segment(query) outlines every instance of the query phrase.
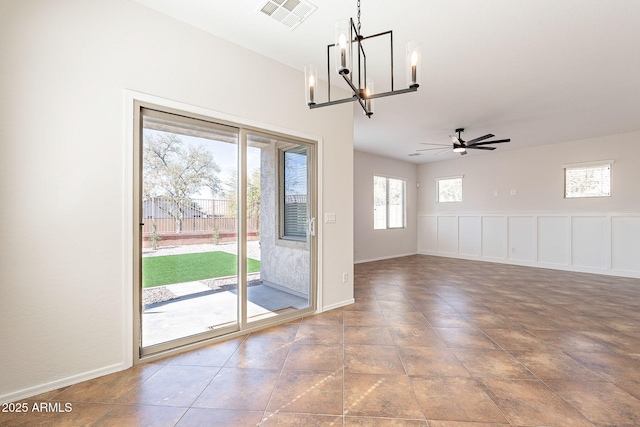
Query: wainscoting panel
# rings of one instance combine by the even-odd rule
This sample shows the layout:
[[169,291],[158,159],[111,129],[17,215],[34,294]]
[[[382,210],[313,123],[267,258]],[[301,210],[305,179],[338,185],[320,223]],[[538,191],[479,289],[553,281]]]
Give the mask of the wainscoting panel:
[[536,222],[534,216],[510,216],[508,219],[508,256],[511,260],[532,262],[536,261]]
[[640,278],[640,213],[578,213],[574,214],[556,213],[480,214],[474,213],[450,214],[418,214],[418,253],[530,266]]
[[541,216],[537,218],[537,259],[539,263],[562,265],[566,266],[570,264],[570,218],[562,216]]
[[609,221],[607,217],[603,216],[574,216],[572,219],[572,265],[579,267],[585,267],[606,269],[608,265],[608,236],[609,232],[608,227]]
[[460,216],[458,219],[458,242],[459,254],[462,255],[479,257],[482,253],[482,221],[480,216]]
[[482,240],[481,244],[483,257],[497,259],[506,259],[506,232],[505,227],[507,216],[482,216]]
[[437,239],[437,251],[444,254],[458,254],[458,220],[456,216],[438,216]]
[[617,270],[635,272],[640,272],[640,217],[627,217],[621,216],[612,218],[612,268]]

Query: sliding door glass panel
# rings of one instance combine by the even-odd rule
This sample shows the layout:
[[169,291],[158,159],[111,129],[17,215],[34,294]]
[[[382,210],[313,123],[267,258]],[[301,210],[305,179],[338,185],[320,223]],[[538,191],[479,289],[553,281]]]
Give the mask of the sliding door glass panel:
[[311,168],[311,151],[313,147],[262,134],[250,133],[247,138],[247,179],[246,183],[247,205],[247,322],[254,322],[312,307],[311,252],[313,236],[309,234],[312,215]]
[[197,339],[199,335],[214,336],[238,329],[238,216],[237,190],[238,132],[236,128],[151,110],[142,109],[141,179],[141,219],[142,234],[141,257],[141,343],[143,350],[169,342],[177,344],[186,338]]

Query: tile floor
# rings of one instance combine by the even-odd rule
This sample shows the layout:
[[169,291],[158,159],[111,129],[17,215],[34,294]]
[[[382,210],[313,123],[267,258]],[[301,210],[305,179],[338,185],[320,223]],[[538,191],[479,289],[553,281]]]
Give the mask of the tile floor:
[[24,402],[72,402],[71,413],[0,414],[0,425],[139,426],[376,426],[485,427],[508,426],[639,426],[640,418],[640,280],[546,270],[425,256],[415,256],[355,265],[356,304],[231,340],[34,397]]

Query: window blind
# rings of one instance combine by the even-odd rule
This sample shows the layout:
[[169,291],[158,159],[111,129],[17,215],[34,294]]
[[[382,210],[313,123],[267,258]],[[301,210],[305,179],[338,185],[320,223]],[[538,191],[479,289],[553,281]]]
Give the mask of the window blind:
[[297,147],[296,149],[285,151],[283,157],[283,176],[284,180],[283,184],[284,188],[283,237],[290,237],[302,239],[306,239],[307,229],[307,164],[306,147]]

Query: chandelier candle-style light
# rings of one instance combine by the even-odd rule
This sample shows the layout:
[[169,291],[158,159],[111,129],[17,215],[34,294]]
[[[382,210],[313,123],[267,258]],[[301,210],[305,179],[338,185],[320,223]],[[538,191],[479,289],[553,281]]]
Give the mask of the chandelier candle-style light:
[[[417,91],[420,84],[421,44],[417,41],[411,41],[407,44],[406,59],[406,64],[408,88],[394,90],[393,43],[393,34],[392,30],[370,36],[361,36],[360,7],[360,0],[358,0],[357,5],[358,15],[356,28],[353,19],[338,21],[335,26],[335,43],[327,46],[327,62],[328,102],[316,103],[317,87],[318,82],[316,66],[311,65],[305,66],[305,84],[307,105],[312,109],[349,102],[358,101],[365,113],[370,119],[374,112],[373,99]],[[380,93],[375,93],[373,79],[367,76],[367,59],[362,44],[363,40],[387,36],[390,40],[390,83],[391,91]],[[334,60],[337,72],[351,88],[354,93],[351,97],[331,101],[331,68],[330,61],[332,48],[334,52]],[[352,64],[357,59],[357,68]]]

